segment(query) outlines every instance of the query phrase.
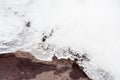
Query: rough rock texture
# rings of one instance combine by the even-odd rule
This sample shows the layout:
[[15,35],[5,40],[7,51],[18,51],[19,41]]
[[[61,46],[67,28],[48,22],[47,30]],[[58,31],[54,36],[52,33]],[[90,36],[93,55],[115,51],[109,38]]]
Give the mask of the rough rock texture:
[[55,56],[53,56],[52,61],[42,61],[38,60],[28,52],[18,51],[17,52],[9,53],[0,54],[0,80],[90,80],[87,75],[83,72],[82,68],[79,67],[76,63],[76,61],[72,61],[69,59],[57,59],[57,57]]

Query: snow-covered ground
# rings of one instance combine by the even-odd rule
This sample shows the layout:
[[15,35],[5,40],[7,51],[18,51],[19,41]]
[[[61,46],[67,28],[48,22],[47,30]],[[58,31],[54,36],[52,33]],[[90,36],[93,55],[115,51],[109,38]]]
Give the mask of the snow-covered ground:
[[[95,80],[120,80],[120,68],[119,70],[120,64],[120,58],[119,60],[120,54],[120,21],[120,1],[118,0],[9,0],[0,0],[0,52],[4,52],[20,50],[27,50],[32,52],[37,58],[45,60],[50,60],[50,57],[55,53],[60,57],[70,57],[70,55],[66,54],[67,55],[62,54],[67,47],[69,47],[74,50],[81,53],[87,52],[87,53],[90,57],[90,62],[88,63],[84,62],[84,66],[86,66],[86,70],[89,75],[89,76]],[[110,75],[101,70],[104,70],[114,77],[114,79],[109,77],[105,78],[104,75]],[[47,36],[46,44],[42,43],[42,39],[44,36]],[[41,45],[44,46],[44,50],[43,47],[41,50]],[[49,45],[50,49],[46,50]],[[102,76],[103,78],[99,77]],[[52,34],[52,36],[49,35]]]

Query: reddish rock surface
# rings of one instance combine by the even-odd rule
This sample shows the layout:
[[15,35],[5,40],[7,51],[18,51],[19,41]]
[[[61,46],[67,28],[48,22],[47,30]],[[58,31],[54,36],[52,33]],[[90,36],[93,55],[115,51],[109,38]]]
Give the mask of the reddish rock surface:
[[91,80],[88,77],[83,71],[75,62],[70,60],[71,59],[57,59],[57,57],[55,56],[53,56],[52,61],[42,61],[38,60],[28,52],[18,51],[17,52],[9,53],[0,54],[0,80]]

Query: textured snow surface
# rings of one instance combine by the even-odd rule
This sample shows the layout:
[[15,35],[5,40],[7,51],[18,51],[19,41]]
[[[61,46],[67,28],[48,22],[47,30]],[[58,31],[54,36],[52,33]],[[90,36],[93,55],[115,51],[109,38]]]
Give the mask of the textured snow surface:
[[[77,56],[73,54],[78,54],[82,56],[83,54],[87,54],[87,58],[84,58],[82,62],[80,65],[84,66],[85,70],[85,71],[89,76],[91,78],[94,80],[120,80],[120,68],[119,70],[120,64],[119,65],[120,59],[119,60],[120,55],[120,21],[120,1],[118,0],[9,0],[0,0],[0,52],[8,52],[20,50],[24,50],[29,51],[35,56],[39,59],[44,60],[50,60],[52,55],[55,54],[60,58],[69,58],[73,59]],[[82,59],[78,55],[77,58]]]

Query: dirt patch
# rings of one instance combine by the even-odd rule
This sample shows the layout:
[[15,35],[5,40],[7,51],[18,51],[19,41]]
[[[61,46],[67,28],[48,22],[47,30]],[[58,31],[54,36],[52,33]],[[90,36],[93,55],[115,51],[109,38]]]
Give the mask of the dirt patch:
[[17,52],[9,53],[0,54],[0,80],[91,80],[88,77],[78,65],[73,61],[66,59],[55,59],[52,61],[42,61],[38,60],[28,52],[18,51]]

